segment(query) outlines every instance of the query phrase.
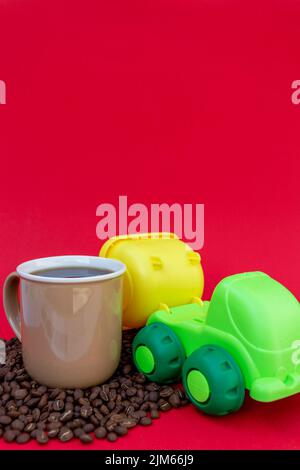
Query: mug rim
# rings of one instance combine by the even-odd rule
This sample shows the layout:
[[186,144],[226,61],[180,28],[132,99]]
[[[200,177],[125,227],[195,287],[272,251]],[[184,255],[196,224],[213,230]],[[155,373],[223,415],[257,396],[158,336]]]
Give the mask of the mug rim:
[[[120,261],[115,259],[96,256],[80,255],[61,255],[59,256],[46,257],[25,261],[17,266],[16,270],[21,279],[24,279],[32,281],[46,283],[73,284],[102,281],[119,277],[125,273],[126,269],[125,264]],[[89,267],[104,268],[112,270],[113,272],[106,274],[102,274],[84,277],[74,277],[70,278],[62,277],[46,277],[33,274],[32,271],[42,269],[49,269],[57,267],[73,267],[77,265],[81,267]]]

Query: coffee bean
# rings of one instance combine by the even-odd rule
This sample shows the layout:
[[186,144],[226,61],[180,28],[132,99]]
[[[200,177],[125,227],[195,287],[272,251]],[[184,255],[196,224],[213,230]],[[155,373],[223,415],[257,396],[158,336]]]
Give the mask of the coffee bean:
[[52,422],[47,424],[47,428],[49,431],[52,430],[56,430],[61,428],[62,427],[62,423],[60,422]]
[[117,435],[122,436],[126,435],[128,432],[128,428],[124,426],[120,425],[117,425],[114,430]]
[[90,406],[90,401],[86,398],[82,398],[84,397],[80,398],[79,397],[78,403],[82,406]]
[[8,430],[4,432],[3,437],[6,442],[13,442],[16,438],[18,434],[18,431],[14,430]]
[[93,411],[92,407],[90,406],[85,405],[83,406],[82,406],[80,410],[80,414],[83,418],[87,418],[92,415]]
[[83,429],[84,428],[77,428],[75,429],[74,429],[73,433],[75,437],[79,438],[81,435],[85,433]]
[[15,420],[11,423],[12,430],[13,429],[18,431],[22,431],[24,428],[25,427],[23,422],[21,420],[17,419]]
[[167,411],[171,409],[171,405],[166,401],[165,400],[161,400],[159,405],[159,409],[162,411]]
[[95,430],[95,435],[97,439],[101,439],[105,437],[106,437],[107,433],[106,429],[104,427],[100,427]]
[[116,441],[118,437],[116,433],[115,432],[112,432],[108,433],[107,437],[108,441],[113,442],[115,442]]
[[165,398],[166,398],[170,397],[173,393],[173,389],[171,387],[167,386],[168,387],[163,387],[160,391],[160,397]]
[[73,412],[70,410],[63,412],[60,418],[60,421],[63,422],[63,423],[71,420],[73,416]]
[[19,434],[16,439],[16,442],[19,444],[24,444],[28,442],[29,442],[30,438],[30,434],[24,432],[24,433]]
[[84,394],[82,390],[80,389],[75,389],[74,394],[74,400],[77,401],[84,396]]
[[73,436],[74,436],[72,431],[66,427],[64,427],[60,429],[59,436],[58,436],[60,441],[63,442],[67,442],[73,438]]
[[132,418],[128,418],[130,417],[124,419],[119,423],[123,426],[124,426],[129,429],[135,427],[137,423],[137,420]]
[[89,434],[84,433],[80,435],[80,441],[85,444],[89,444],[89,443],[93,442],[93,439],[91,435]]
[[126,375],[130,373],[132,369],[132,368],[131,364],[126,364],[123,368],[122,370],[124,375]]
[[158,419],[160,416],[160,414],[158,410],[152,410],[150,414],[150,417],[153,419]]
[[27,424],[24,429],[24,431],[30,433],[34,430],[36,429],[36,424],[32,422],[32,423]]
[[60,399],[56,399],[53,404],[53,407],[54,411],[61,411],[64,407],[64,401]]
[[83,427],[84,432],[87,433],[93,432],[95,428],[93,424],[89,423],[87,425],[86,423]]
[[9,425],[12,421],[12,420],[9,416],[5,415],[1,415],[3,416],[0,416],[0,424],[5,425]]
[[19,408],[19,413],[25,415],[29,412],[29,410],[28,406],[24,405]]
[[38,430],[36,431],[32,431],[34,432],[30,435],[32,436],[32,434],[35,433],[35,438],[39,444],[43,445],[47,443],[48,441],[48,437],[44,431],[42,430]]
[[59,433],[59,429],[53,429],[47,432],[49,433],[47,434],[49,439],[51,439],[57,437]]
[[34,398],[30,398],[27,402],[27,398],[31,396],[29,394],[24,401],[28,407],[33,408],[39,403],[40,399],[39,397]]
[[175,393],[173,393],[169,398],[169,402],[174,408],[178,408],[179,407],[181,403],[179,398],[177,394]]
[[156,402],[159,398],[158,392],[156,391],[151,391],[149,394],[149,400],[152,402]]
[[39,421],[40,417],[40,410],[37,408],[35,408],[32,413],[33,419],[35,422]]
[[54,400],[59,395],[60,391],[60,389],[56,388],[52,390],[49,397],[50,400]]
[[17,389],[12,392],[12,396],[17,400],[22,400],[27,396],[28,392],[28,390],[24,389]]
[[43,409],[48,403],[48,395],[46,394],[44,394],[41,398],[38,404],[38,408],[41,409]]
[[152,421],[150,417],[145,417],[141,418],[139,423],[144,426],[147,426],[152,424]]

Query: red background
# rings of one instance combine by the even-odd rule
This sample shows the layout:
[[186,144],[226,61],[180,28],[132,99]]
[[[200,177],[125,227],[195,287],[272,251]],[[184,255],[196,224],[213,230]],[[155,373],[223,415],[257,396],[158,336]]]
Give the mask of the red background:
[[[96,238],[96,206],[103,202],[117,203],[118,194],[128,194],[129,203],[205,203],[205,244],[202,255],[206,279],[205,298],[209,297],[215,284],[225,275],[248,270],[263,270],[282,282],[299,297],[299,139],[300,107],[291,103],[291,82],[300,78],[300,2],[290,0],[241,2],[230,0],[144,0],[78,1],[0,0],[0,78],[7,83],[7,104],[0,107],[0,150],[1,162],[0,185],[0,272],[1,280],[22,261],[32,258],[60,254],[97,254],[101,243]],[[272,404],[260,404],[248,399],[240,413],[220,419],[204,416],[191,407],[167,413],[149,429],[138,428],[116,443],[98,442],[88,448],[142,448],[300,448],[300,395]],[[8,338],[12,335],[1,307],[0,316],[1,335]],[[80,448],[77,441],[62,445],[52,442],[46,448]],[[0,448],[14,448],[0,440]],[[39,448],[35,443],[26,447]]]

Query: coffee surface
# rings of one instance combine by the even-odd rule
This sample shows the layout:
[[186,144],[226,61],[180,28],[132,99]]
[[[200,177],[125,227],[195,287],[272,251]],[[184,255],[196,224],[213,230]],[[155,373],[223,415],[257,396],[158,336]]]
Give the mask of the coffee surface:
[[63,267],[37,270],[31,274],[43,277],[58,278],[81,278],[95,276],[99,276],[109,274],[114,271],[104,268],[84,267],[77,266]]

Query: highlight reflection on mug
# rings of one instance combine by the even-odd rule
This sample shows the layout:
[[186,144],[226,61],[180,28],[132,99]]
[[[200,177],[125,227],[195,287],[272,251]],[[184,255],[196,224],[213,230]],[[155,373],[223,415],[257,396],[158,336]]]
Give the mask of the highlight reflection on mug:
[[6,363],[6,349],[5,342],[2,340],[0,340],[0,364],[3,365]]

